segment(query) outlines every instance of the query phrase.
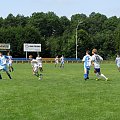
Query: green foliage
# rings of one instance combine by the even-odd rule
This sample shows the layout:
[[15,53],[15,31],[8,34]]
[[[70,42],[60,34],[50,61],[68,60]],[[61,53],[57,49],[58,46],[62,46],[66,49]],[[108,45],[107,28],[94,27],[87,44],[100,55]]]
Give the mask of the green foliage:
[[115,16],[108,18],[104,15],[99,13],[92,12],[88,17],[84,14],[76,14],[71,16],[71,19],[69,19],[65,16],[59,17],[53,12],[44,13],[42,12],[34,12],[31,17],[26,17],[22,15],[18,14],[17,16],[10,14],[5,18],[0,17],[0,43],[10,43],[13,55],[13,57],[25,57],[25,55],[23,51],[23,43],[41,43],[42,45],[42,49],[41,56],[46,57],[54,57],[55,55],[59,55],[64,54],[66,58],[67,57],[75,57],[76,45],[76,28],[78,37],[77,39],[78,43],[78,57],[82,58],[86,49],[92,50],[93,48],[97,48],[99,52],[105,59],[109,59],[110,58],[116,54],[116,52],[120,50],[120,19]]

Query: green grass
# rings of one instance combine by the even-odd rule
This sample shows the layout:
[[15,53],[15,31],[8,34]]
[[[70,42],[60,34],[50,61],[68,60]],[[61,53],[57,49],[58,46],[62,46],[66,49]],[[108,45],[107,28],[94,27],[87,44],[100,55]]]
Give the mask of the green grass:
[[93,68],[91,69],[90,74],[90,78],[88,81],[84,81],[83,76],[83,66],[80,62],[79,64],[65,64],[65,69],[55,68],[53,64],[44,64],[43,66],[44,70],[43,75],[43,80],[38,80],[38,78],[32,75],[31,66],[30,64],[14,64],[15,71],[11,74],[13,78],[12,80],[9,80],[5,73],[2,73],[3,78],[0,82],[0,120],[119,120],[120,118],[120,73],[118,72],[115,64],[102,64],[101,69],[102,73],[108,77],[109,81],[100,80],[98,81],[95,80],[96,76],[93,72]]

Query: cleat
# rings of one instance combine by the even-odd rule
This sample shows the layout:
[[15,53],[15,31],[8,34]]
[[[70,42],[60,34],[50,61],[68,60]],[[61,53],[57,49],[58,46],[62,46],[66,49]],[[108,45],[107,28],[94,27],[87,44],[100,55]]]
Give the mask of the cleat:
[[108,78],[106,78],[106,81],[108,81]]

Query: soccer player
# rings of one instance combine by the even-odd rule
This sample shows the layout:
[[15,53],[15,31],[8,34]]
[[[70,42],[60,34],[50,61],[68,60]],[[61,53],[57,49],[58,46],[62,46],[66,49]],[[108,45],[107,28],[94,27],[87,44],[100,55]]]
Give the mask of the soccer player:
[[[43,73],[42,62],[42,57],[40,57],[39,54],[36,58],[36,59],[38,63],[38,67],[41,73],[42,71]],[[44,75],[40,73],[39,78],[39,80],[42,80],[43,76]]]
[[13,73],[14,70],[12,66],[12,60],[13,62],[12,57],[8,51],[8,55],[7,53],[8,60],[7,64],[10,72],[12,71]]
[[38,67],[41,73],[43,71],[42,64],[42,57],[40,57],[39,54],[36,58],[36,59],[38,63]]
[[115,61],[118,68],[119,73],[120,71],[120,55],[117,55],[116,60]]
[[93,56],[92,54],[92,63],[94,66],[94,73],[96,74],[97,78],[96,80],[99,80],[101,77],[104,78],[107,82],[108,78],[104,75],[102,74],[100,70],[100,62],[104,60],[103,59],[100,55],[97,54],[97,49],[93,49],[92,52]]
[[38,63],[36,59],[33,59],[31,62],[33,74],[34,75],[38,77],[39,77],[38,70]]
[[58,56],[56,56],[55,61],[55,67],[59,64],[59,60]]
[[62,57],[60,59],[61,64],[60,65],[60,69],[61,67],[64,68],[64,56],[62,54]]
[[83,58],[82,60],[84,63],[84,78],[85,80],[89,79],[89,72],[91,64],[91,56],[89,54],[89,49],[88,51],[87,49],[86,54]]
[[[0,71],[2,71],[6,72],[6,73],[10,79],[12,79],[11,76],[8,71],[7,67],[7,63],[8,57],[3,55],[0,51]],[[0,79],[2,79],[1,73],[0,75]]]

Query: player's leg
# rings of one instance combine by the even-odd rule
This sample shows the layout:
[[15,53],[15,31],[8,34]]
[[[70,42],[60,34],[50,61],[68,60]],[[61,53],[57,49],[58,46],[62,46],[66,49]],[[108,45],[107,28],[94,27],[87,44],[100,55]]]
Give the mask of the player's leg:
[[6,71],[6,73],[11,80],[12,78],[8,71]]
[[0,75],[0,79],[2,79],[1,73]]
[[88,69],[84,68],[84,79],[87,80],[87,70]]
[[89,72],[90,68],[87,68],[87,79],[89,79]]
[[96,74],[97,78],[96,80],[99,80],[100,78],[100,73],[101,75],[100,70],[101,69],[98,69],[94,68],[94,73]]

